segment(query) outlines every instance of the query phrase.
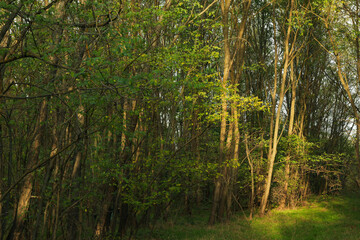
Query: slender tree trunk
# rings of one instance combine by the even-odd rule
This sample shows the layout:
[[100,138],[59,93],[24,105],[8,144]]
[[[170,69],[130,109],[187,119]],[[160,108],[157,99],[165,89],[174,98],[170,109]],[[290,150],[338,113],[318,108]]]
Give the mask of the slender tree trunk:
[[[32,233],[32,238],[35,239],[39,239],[38,234],[40,230],[41,222],[41,217],[43,213],[43,206],[45,203],[46,197],[46,193],[52,173],[53,170],[55,166],[55,163],[53,159],[47,167],[45,176],[43,182],[41,191],[39,196],[40,196],[39,202],[38,202],[36,218],[35,227]],[[58,135],[55,127],[53,130],[53,140],[52,149],[50,155],[50,157],[54,157],[56,154],[59,146]],[[42,228],[42,232],[45,232],[46,225],[43,221]],[[58,124],[55,119],[54,126],[58,126]],[[43,216],[44,219],[46,219],[46,216]],[[54,115],[58,114],[56,113],[56,111]],[[56,119],[56,115],[55,118]]]
[[265,191],[262,200],[260,208],[260,215],[264,215],[268,200],[270,192],[274,164],[277,152],[277,147],[279,139],[278,134],[279,136],[280,118],[281,112],[285,94],[285,85],[287,76],[287,72],[289,64],[289,44],[291,29],[291,25],[292,13],[294,4],[294,0],[291,0],[291,3],[289,17],[290,22],[287,29],[287,32],[284,44],[285,45],[284,56],[284,65],[283,69],[281,87],[279,97],[279,101],[277,109],[276,114],[272,144],[271,154],[269,154],[269,160],[268,158],[269,163],[268,172],[266,180]]
[[[223,32],[224,40],[224,72],[221,80],[221,86],[222,90],[221,97],[221,123],[220,128],[219,157],[219,164],[222,168],[225,158],[226,154],[225,147],[225,142],[227,123],[227,82],[229,77],[230,69],[230,50],[228,16],[231,0],[225,0],[220,3],[221,8],[222,12]],[[209,221],[210,226],[215,223],[220,202],[220,198],[222,182],[221,180],[223,176],[218,176],[215,180],[215,187],[214,191],[213,202],[210,216]]]
[[[273,28],[274,48],[275,52],[274,61],[274,80],[273,91],[271,95],[272,99],[271,114],[270,124],[269,141],[268,159],[270,159],[271,154],[272,154],[273,141],[274,129],[274,120],[276,112],[276,97],[278,85],[277,79],[278,77],[277,70],[278,72],[278,50],[276,29],[275,10],[275,5],[274,3],[273,10]],[[266,183],[265,185],[264,189],[265,187],[266,189]]]
[[[19,200],[17,205],[15,218],[12,229],[7,239],[10,240],[12,239],[17,240],[22,239],[21,234],[23,230],[23,226],[25,218],[29,208],[31,194],[33,187],[34,174],[30,173],[25,177],[21,186]],[[33,167],[37,164],[40,152],[41,143],[41,139],[43,131],[41,125],[46,121],[47,107],[47,100],[45,99],[41,102],[40,106],[38,118],[36,125],[35,131],[35,135],[31,149],[32,149],[30,156],[29,154],[28,162],[26,166],[27,170],[33,169]]]
[[253,216],[253,212],[255,195],[255,191],[254,174],[254,169],[253,162],[251,158],[249,146],[248,139],[248,133],[245,133],[244,139],[245,143],[246,156],[250,167],[251,179],[251,191],[250,208],[250,212],[249,219],[251,220]]
[[[295,112],[296,94],[296,88],[297,84],[295,79],[294,78],[294,63],[295,62],[291,61],[291,70],[290,74],[291,84],[291,99],[290,114],[289,121],[288,134],[289,138],[293,133],[294,123]],[[280,200],[279,208],[283,208],[286,206],[286,202],[288,198],[288,188],[290,171],[290,167],[291,153],[289,152],[286,157],[285,162],[285,174],[284,191],[281,199]]]

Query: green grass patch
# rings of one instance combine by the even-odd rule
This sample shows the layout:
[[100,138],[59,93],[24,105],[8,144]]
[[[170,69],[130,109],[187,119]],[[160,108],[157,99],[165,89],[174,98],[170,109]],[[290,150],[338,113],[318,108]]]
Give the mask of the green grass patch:
[[345,240],[360,239],[360,195],[346,195],[333,197],[317,198],[310,200],[306,206],[290,210],[273,210],[266,216],[262,218],[256,217],[251,221],[247,221],[242,214],[236,215],[228,222],[211,226],[207,226],[208,215],[208,211],[201,210],[197,212],[191,217],[175,217],[166,223],[159,223],[152,231],[148,230],[140,230],[136,239],[171,240],[188,240],[192,239],[203,240],[229,240],[258,239],[262,240],[283,239],[310,240],[314,239],[333,240]]

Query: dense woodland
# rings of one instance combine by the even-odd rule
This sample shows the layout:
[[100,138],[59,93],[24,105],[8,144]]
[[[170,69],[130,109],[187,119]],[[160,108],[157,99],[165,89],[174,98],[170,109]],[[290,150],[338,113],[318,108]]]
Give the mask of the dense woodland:
[[290,208],[298,206],[310,195],[337,194],[343,191],[358,191],[360,184],[360,158],[359,149],[360,127],[359,91],[360,83],[360,0],[116,0],[2,0],[0,4],[0,239],[8,240],[67,239],[126,239],[134,237],[139,228],[154,227],[157,221],[164,221],[175,212],[189,215],[200,206],[207,208],[210,225],[226,221],[232,214],[244,210],[251,218],[255,215],[262,216],[272,208]]

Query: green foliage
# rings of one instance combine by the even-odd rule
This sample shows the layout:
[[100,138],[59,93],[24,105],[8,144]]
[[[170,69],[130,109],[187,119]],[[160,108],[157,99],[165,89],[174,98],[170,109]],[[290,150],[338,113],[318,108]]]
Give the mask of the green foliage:
[[[356,83],[354,40],[358,34],[357,30],[348,31],[351,25],[349,18],[341,20],[342,2],[328,1],[313,1],[307,9],[302,1],[296,1],[293,19],[288,19],[288,1],[277,1],[269,5],[261,0],[252,1],[243,39],[236,39],[245,10],[239,1],[232,1],[229,16],[229,38],[232,66],[226,86],[221,85],[224,61],[224,29],[220,4],[215,1],[186,0],[180,1],[67,1],[65,6],[59,5],[65,1],[5,1],[0,1],[0,24],[2,33],[6,33],[0,41],[0,149],[0,193],[10,191],[3,201],[0,223],[6,233],[12,229],[12,219],[17,219],[16,207],[23,191],[21,184],[28,178],[28,187],[31,191],[26,220],[21,230],[26,239],[92,239],[100,226],[111,237],[135,231],[141,224],[151,225],[187,199],[188,209],[193,208],[195,198],[204,209],[212,200],[214,179],[225,177],[217,170],[227,168],[231,170],[231,193],[241,206],[248,204],[251,185],[250,165],[254,166],[255,208],[259,204],[268,168],[267,155],[270,148],[270,135],[272,93],[274,89],[274,71],[281,68],[282,56],[275,67],[275,39],[279,57],[284,51],[284,36],[286,24],[292,22],[292,34],[298,31],[299,36],[290,40],[295,41],[294,76],[299,76],[296,100],[296,129],[306,137],[300,137],[296,134],[286,137],[288,112],[282,113],[283,132],[276,157],[273,193],[283,194],[285,164],[290,163],[289,193],[297,199],[305,197],[305,188],[309,186],[313,193],[336,193],[345,185],[356,186],[356,167],[353,159],[353,143],[348,142],[351,122],[346,99],[334,82],[335,62],[323,48],[328,48],[329,44],[323,22],[326,8],[332,5],[330,19],[334,24],[336,43],[350,64],[344,65],[350,83]],[[239,234],[226,231],[226,226],[221,224],[220,233],[215,233],[219,226],[209,229],[194,230],[199,238],[237,238]],[[225,162],[219,163],[220,121],[225,114],[227,136],[225,142],[229,147]],[[233,123],[239,122],[239,160],[232,157],[235,143]],[[284,98],[288,103],[281,111],[289,108],[292,96],[289,90]],[[245,133],[251,153],[247,157],[244,140]],[[241,40],[245,43],[242,53],[237,48]],[[248,229],[250,225],[241,222],[241,229]],[[228,110],[223,114],[223,99]],[[6,32],[7,21],[13,21]],[[248,238],[258,236],[252,231]],[[9,17],[16,12],[15,19]]]

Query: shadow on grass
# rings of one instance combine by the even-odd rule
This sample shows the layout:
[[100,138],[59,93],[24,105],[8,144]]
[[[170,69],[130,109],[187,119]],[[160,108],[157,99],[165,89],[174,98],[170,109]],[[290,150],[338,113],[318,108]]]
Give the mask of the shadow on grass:
[[360,199],[360,195],[353,195],[351,196],[343,196],[321,201],[322,202],[317,201],[306,207],[293,210],[279,211],[274,211],[269,217],[254,220],[251,225],[252,231],[258,235],[252,239],[322,239],[326,240],[331,239],[360,239],[360,213],[359,209]]
[[280,211],[274,210],[267,216],[263,218],[256,218],[250,222],[241,217],[234,217],[229,223],[220,224],[210,227],[206,224],[208,215],[204,212],[196,215],[192,218],[178,218],[174,224],[163,224],[155,229],[150,235],[150,231],[143,231],[139,233],[138,239],[176,239],[183,240],[187,239],[208,240],[233,240],[252,239],[256,240],[275,239],[294,239],[298,240],[307,239],[341,240],[346,239],[360,239],[360,195],[352,195],[350,196],[342,196],[319,201],[314,201],[308,206],[297,209]]

